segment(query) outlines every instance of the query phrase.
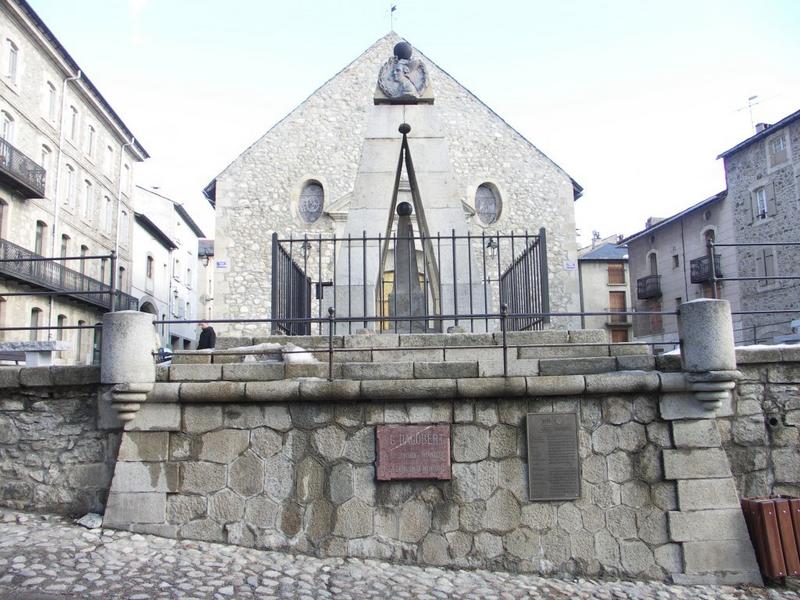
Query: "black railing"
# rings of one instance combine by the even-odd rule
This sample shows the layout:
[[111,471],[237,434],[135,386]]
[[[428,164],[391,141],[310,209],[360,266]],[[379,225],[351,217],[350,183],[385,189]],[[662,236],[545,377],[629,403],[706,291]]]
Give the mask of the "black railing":
[[44,197],[45,191],[45,169],[39,165],[4,139],[0,138],[0,175],[3,175],[7,182],[25,197],[30,198]]
[[[112,288],[111,286],[65,266],[61,262],[43,257],[33,252],[4,239],[0,239],[0,275],[13,278],[67,296],[79,299],[104,309],[111,309]],[[138,300],[134,297],[116,290],[116,310],[138,310]]]
[[526,233],[503,234],[414,236],[340,237],[307,236],[282,239],[272,234],[271,307],[274,331],[295,334],[308,332],[327,333],[327,309],[333,309],[337,334],[352,333],[360,329],[425,332],[444,332],[454,326],[470,332],[496,330],[500,327],[499,310],[505,304],[507,314],[514,315],[506,324],[509,330],[539,329],[549,322],[549,293],[545,231],[541,229],[537,235]]
[[272,333],[282,333],[290,335],[307,335],[311,333],[311,323],[307,321],[298,321],[294,319],[305,319],[311,317],[311,280],[293,259],[291,251],[287,252],[278,242],[277,233],[273,233],[272,242],[272,306],[273,318],[278,320],[272,322]]
[[[508,319],[508,330],[531,330],[542,329],[544,324],[549,322],[549,290],[546,251],[546,232],[541,228],[538,236],[526,237],[522,251],[500,277],[500,302],[508,306],[508,311],[513,314],[527,313],[532,316]],[[514,254],[513,245],[514,238],[512,236],[512,255]]]
[[660,286],[660,275],[651,275],[637,279],[637,299],[648,299],[659,298],[662,294]]
[[[711,280],[712,276],[711,261],[709,256],[703,256],[690,261],[690,278],[692,283],[703,283]],[[720,266],[721,262],[721,255],[715,253],[714,258],[714,274],[717,279],[723,276]]]

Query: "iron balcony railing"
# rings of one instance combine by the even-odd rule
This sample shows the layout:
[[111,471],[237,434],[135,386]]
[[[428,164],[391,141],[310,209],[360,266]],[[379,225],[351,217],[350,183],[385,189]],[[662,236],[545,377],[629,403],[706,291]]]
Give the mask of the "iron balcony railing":
[[[692,283],[703,283],[711,280],[711,263],[709,255],[690,260],[690,277]],[[714,260],[715,279],[722,277],[722,272],[720,267],[721,261],[721,255],[715,253]]]
[[0,177],[19,192],[26,198],[40,198],[45,196],[45,169],[39,165],[4,139],[0,137]]
[[637,279],[637,299],[648,299],[659,298],[662,294],[660,286],[660,275],[651,275]]
[[[42,256],[6,240],[0,238],[0,275],[9,277],[78,299],[107,310],[111,308],[111,300],[112,290],[111,286],[67,267],[55,260],[42,260]],[[116,290],[117,299],[116,310],[138,310],[138,300],[134,297]]]

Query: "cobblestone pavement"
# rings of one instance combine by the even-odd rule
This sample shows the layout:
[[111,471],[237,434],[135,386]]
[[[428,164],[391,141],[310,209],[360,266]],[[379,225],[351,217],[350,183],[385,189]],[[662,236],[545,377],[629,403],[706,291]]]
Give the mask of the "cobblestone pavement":
[[140,600],[157,599],[236,599],[240,598],[316,600],[330,598],[360,600],[375,598],[504,600],[522,598],[564,599],[569,598],[616,600],[637,598],[711,600],[735,600],[754,597],[772,600],[800,598],[795,592],[784,589],[770,589],[698,586],[686,587],[654,583],[578,579],[566,580],[483,571],[458,571],[389,564],[380,561],[349,559],[324,559],[200,542],[180,541],[103,529],[86,530],[61,517],[30,514],[0,510],[0,600],[45,600],[89,598]]

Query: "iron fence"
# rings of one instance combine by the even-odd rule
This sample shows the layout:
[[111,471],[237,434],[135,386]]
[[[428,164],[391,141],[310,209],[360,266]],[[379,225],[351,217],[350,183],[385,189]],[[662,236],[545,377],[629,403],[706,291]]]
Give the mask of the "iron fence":
[[549,321],[549,291],[545,232],[542,228],[536,235],[528,233],[465,235],[408,236],[388,235],[352,237],[325,236],[280,238],[276,233],[272,238],[271,311],[276,321],[272,324],[273,332],[325,334],[328,324],[325,316],[329,308],[337,314],[336,333],[352,333],[356,330],[442,332],[454,327],[472,332],[489,331],[499,328],[499,306],[506,304],[510,314],[517,315],[506,323],[510,330],[542,329]]

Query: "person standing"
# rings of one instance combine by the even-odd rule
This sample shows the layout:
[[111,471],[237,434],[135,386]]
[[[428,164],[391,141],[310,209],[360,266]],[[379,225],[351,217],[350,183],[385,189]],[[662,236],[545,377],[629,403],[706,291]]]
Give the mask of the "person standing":
[[199,325],[201,329],[196,350],[207,349],[214,349],[216,342],[216,335],[214,329],[207,322],[201,322]]

